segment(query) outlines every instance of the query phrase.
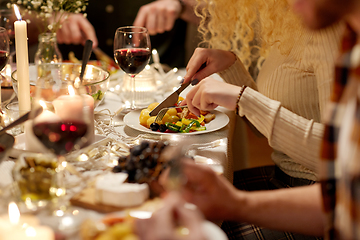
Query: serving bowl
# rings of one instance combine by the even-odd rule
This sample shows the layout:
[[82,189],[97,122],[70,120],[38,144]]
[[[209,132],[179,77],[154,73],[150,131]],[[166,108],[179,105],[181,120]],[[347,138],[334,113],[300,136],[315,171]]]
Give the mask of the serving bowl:
[[[47,64],[42,64],[38,66],[34,65],[29,65],[30,91],[30,96],[34,97],[36,83],[39,76],[43,76],[50,77],[56,72],[56,76],[60,76],[61,80],[65,81],[70,77],[74,79],[79,77],[81,69],[81,64],[71,63],[57,63],[55,64],[49,63]],[[99,67],[87,64],[85,72],[83,79],[83,84],[86,90],[87,94],[91,95],[94,99],[96,107],[102,102],[108,89],[110,80],[109,76],[109,72]],[[18,94],[17,75],[17,70],[15,70],[11,76],[13,88],[16,94]]]

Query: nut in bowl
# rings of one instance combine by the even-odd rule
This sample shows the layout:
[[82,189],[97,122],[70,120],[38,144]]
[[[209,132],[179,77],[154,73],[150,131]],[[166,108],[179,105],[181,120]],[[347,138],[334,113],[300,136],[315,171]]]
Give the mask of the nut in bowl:
[[[48,63],[35,66],[37,65],[32,65],[29,67],[30,85],[30,96],[34,98],[35,91],[35,87],[38,77],[44,77],[53,78],[54,74],[58,77],[63,81],[70,79],[75,79],[79,77],[81,69],[81,64],[69,63],[58,63],[54,64]],[[88,95],[90,95],[94,98],[95,104],[94,106],[97,107],[103,100],[108,89],[110,80],[109,76],[109,72],[99,67],[87,64],[82,84],[84,85]],[[18,93],[17,80],[17,71],[15,70],[11,75],[13,87],[16,94]]]

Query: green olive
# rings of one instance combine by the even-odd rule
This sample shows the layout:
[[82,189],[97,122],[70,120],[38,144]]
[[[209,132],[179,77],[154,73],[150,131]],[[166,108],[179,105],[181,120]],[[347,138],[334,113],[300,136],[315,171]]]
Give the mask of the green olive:
[[166,119],[168,120],[166,121],[171,123],[179,121],[180,118],[179,117],[175,115],[172,115],[168,117],[170,118]]

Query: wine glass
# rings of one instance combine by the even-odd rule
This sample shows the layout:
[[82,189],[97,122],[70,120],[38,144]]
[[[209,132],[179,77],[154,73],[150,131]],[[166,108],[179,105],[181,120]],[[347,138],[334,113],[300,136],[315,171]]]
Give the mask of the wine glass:
[[[94,102],[93,98],[87,94],[79,79],[79,72],[75,68],[64,68],[59,64],[40,64],[38,67],[38,78],[35,91],[35,96],[32,103],[32,108],[30,116],[32,121],[29,126],[25,125],[26,138],[33,138],[33,142],[37,141],[57,157],[58,165],[63,170],[67,167],[65,154],[75,149],[79,149],[89,143],[93,134],[91,124]],[[55,207],[54,213],[58,215],[66,212],[68,204],[64,180],[64,171],[60,171],[54,180],[50,190]],[[38,108],[43,108],[43,112],[36,116]]]
[[[6,65],[8,61],[9,53],[10,49],[9,44],[9,40],[8,31],[6,28],[2,27],[0,27],[0,71],[2,71]],[[0,85],[2,81],[1,79],[0,83]]]
[[135,110],[137,107],[135,101],[135,75],[142,71],[148,63],[151,55],[151,47],[149,34],[147,29],[143,27],[129,26],[119,27],[116,31],[114,41],[114,55],[115,61],[123,71],[129,75],[131,79],[131,92],[130,109]]

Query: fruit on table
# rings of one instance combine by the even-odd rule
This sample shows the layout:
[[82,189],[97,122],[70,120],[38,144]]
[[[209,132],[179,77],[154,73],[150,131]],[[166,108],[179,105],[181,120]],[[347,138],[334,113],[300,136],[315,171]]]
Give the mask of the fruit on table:
[[169,144],[166,142],[156,142],[142,141],[140,145],[136,145],[130,149],[130,154],[126,157],[120,157],[118,160],[118,165],[113,168],[113,172],[124,172],[128,174],[128,182],[133,183],[147,183],[153,180],[157,179],[161,172],[167,164],[159,159],[162,152]]

